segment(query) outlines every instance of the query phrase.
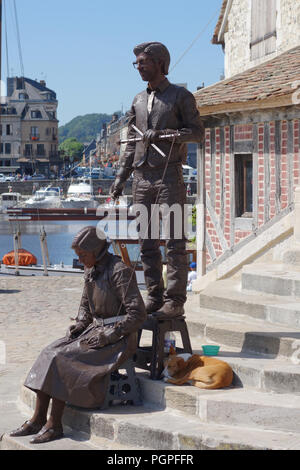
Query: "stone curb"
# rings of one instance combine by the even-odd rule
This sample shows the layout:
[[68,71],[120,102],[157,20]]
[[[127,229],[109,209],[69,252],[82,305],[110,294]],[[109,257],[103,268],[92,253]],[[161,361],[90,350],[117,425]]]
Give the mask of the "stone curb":
[[[300,434],[290,432],[268,431],[253,428],[251,429],[207,423],[201,423],[199,419],[168,409],[163,411],[147,406],[136,407],[114,406],[102,412],[81,410],[74,407],[67,407],[64,417],[64,424],[72,428],[75,432],[79,430],[84,432],[91,438],[105,438],[110,440],[114,445],[118,444],[146,449],[159,450],[261,450],[300,449]],[[33,402],[29,395],[34,393],[28,390],[24,395],[22,391],[22,397],[26,404]]]

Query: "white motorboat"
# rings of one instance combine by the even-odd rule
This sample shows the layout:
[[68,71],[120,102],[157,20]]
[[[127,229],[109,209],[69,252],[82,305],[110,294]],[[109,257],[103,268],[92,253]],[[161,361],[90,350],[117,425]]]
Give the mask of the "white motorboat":
[[80,207],[85,208],[96,208],[98,205],[98,203],[94,197],[93,190],[93,185],[89,182],[83,181],[78,183],[73,183],[69,186],[66,198],[63,201],[63,208],[78,208]]
[[5,192],[7,193],[2,193],[0,196],[0,212],[6,212],[7,209],[13,207],[17,207],[21,204],[22,200],[22,196],[20,193],[14,192]]
[[25,202],[24,207],[27,208],[37,207],[38,208],[57,208],[62,207],[61,191],[59,187],[55,187],[47,186],[49,187],[42,188],[36,191],[34,195]]

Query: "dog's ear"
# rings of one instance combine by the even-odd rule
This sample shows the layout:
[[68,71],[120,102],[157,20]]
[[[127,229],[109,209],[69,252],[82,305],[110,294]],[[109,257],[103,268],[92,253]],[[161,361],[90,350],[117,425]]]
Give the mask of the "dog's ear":
[[174,345],[170,345],[169,354],[170,355],[176,355],[176,349],[172,346]]

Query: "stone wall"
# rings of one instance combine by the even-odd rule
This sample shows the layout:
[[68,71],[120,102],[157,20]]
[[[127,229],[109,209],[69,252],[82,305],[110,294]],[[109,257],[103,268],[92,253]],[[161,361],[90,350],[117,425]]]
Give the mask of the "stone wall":
[[[62,188],[64,196],[65,194],[66,196],[68,188],[72,181],[68,179],[63,181],[59,180],[47,180],[31,181],[33,180],[18,182],[0,183],[0,193],[7,192],[11,185],[13,192],[18,192],[25,196],[33,194],[33,186],[40,188],[44,187],[48,185],[57,186]],[[99,187],[101,187],[103,191],[103,194],[108,195],[110,187],[113,181],[114,180],[105,179],[103,180],[93,180],[93,186],[95,194],[98,194]],[[131,194],[131,182],[128,182],[126,188],[126,194]]]
[[300,2],[293,0],[277,0],[277,21],[276,30],[277,34],[276,45],[276,52],[264,56],[255,60],[251,60],[250,53],[251,31],[251,0],[233,0],[232,6],[228,18],[228,22],[225,35],[225,78],[228,78],[236,74],[267,61],[292,48],[300,45]]
[[[0,194],[9,191],[9,186],[11,186],[13,192],[18,192],[25,196],[30,196],[33,192],[33,185],[40,188],[47,186],[47,185],[58,186],[63,189],[63,194],[66,195],[69,186],[72,180],[65,180],[61,181],[51,180],[34,181],[30,180],[31,181],[16,182],[12,182],[0,183]],[[93,184],[94,192],[97,196],[99,194],[98,190],[101,186],[103,195],[108,195],[111,186],[114,180],[110,179],[100,179],[98,180],[93,180]],[[131,180],[126,182],[125,195],[131,195],[132,182]],[[196,181],[191,183],[192,194],[195,194],[197,190],[196,185]]]

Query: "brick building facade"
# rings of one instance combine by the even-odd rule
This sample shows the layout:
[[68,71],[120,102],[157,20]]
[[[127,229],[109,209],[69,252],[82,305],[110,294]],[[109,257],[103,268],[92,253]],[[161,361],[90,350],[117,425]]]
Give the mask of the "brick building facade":
[[[271,56],[267,54],[260,64],[254,67],[249,66],[242,72],[195,93],[199,111],[205,123],[205,142],[198,154],[199,181],[198,188],[198,197],[203,206],[198,224],[198,240],[201,246],[198,273],[202,275],[229,259],[231,255],[237,253],[259,234],[280,220],[294,208],[294,191],[296,186],[300,184],[300,159],[299,144],[300,122],[300,40],[299,44],[283,53]],[[281,9],[286,4],[286,0],[281,0]],[[230,29],[225,34],[230,38]],[[223,2],[223,6],[229,2]]]

